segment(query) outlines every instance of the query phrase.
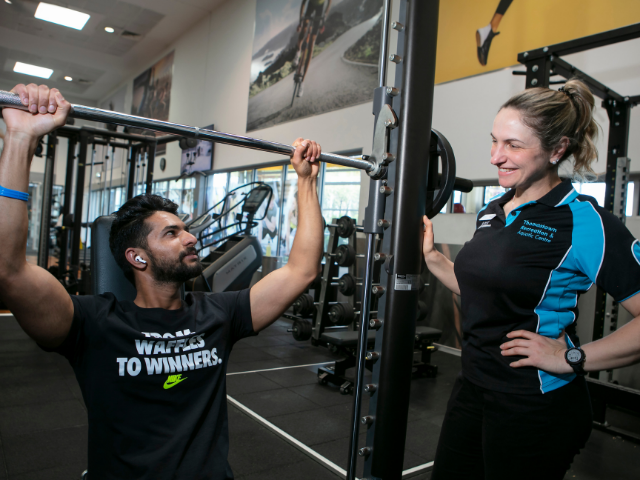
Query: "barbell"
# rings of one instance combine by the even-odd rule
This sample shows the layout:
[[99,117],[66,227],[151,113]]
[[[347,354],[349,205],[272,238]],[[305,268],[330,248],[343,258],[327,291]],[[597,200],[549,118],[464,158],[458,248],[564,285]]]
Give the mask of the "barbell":
[[[137,116],[86,106],[72,104],[69,117],[73,118],[145,129],[191,138],[206,140],[218,143],[284,155],[291,156],[295,150],[294,146],[286,144],[226,133]],[[322,153],[318,160],[325,162],[372,172],[378,168],[371,160],[361,158],[355,158],[329,153]],[[13,108],[28,111],[28,107],[22,104],[19,96],[14,93],[0,90],[0,108]]]
[[[190,139],[202,139],[218,143],[283,155],[291,156],[295,150],[294,146],[280,143],[169,122],[80,105],[72,104],[68,117],[98,122],[151,130],[180,136]],[[426,211],[429,218],[435,216],[447,202],[453,190],[468,192],[473,188],[472,181],[455,177],[455,159],[450,145],[446,138],[436,130],[431,131],[431,154],[440,158],[442,173],[430,176],[430,181]],[[331,153],[322,153],[318,159],[320,161],[363,170],[374,176],[379,174],[380,166],[364,156],[354,158]],[[23,105],[18,95],[9,91],[0,90],[0,108],[13,108],[28,111],[28,107]],[[355,224],[351,225],[338,221],[339,230],[355,228]],[[194,144],[186,141],[180,145],[184,148]],[[437,168],[430,173],[436,174]]]

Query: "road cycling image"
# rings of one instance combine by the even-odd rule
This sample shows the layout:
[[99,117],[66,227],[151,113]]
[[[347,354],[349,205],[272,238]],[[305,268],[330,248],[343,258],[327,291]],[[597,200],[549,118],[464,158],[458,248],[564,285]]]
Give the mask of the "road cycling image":
[[302,118],[368,102],[377,81],[383,0],[257,0],[247,123],[247,132]]

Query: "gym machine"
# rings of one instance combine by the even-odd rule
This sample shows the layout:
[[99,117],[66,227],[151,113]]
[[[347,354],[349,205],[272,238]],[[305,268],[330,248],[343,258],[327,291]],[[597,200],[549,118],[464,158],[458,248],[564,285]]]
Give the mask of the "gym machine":
[[[364,477],[368,479],[396,480],[401,478],[406,435],[421,263],[422,214],[439,210],[438,205],[449,196],[454,183],[470,185],[469,181],[455,180],[455,169],[442,168],[439,175],[435,175],[437,162],[448,168],[453,165],[442,160],[449,148],[443,136],[431,130],[439,4],[438,0],[399,0],[399,18],[391,25],[398,35],[397,52],[388,57],[396,65],[395,86],[386,86],[386,76],[390,11],[390,0],[385,0],[381,47],[380,86],[374,91],[373,112],[375,117],[372,154],[368,157],[354,158],[326,153],[321,154],[319,161],[365,170],[371,179],[363,229],[367,243],[361,305],[361,318],[370,318],[375,240],[380,239],[380,253],[385,259],[380,275],[380,294],[378,298],[374,348],[379,358],[373,366],[372,383],[368,385],[366,394],[370,395],[366,446],[358,449],[358,435],[361,422],[361,398],[364,393],[363,377],[367,354],[369,322],[359,323],[354,403],[348,461],[347,480],[354,480],[358,453],[364,458]],[[72,104],[71,117],[156,131],[290,156],[294,150],[294,146]],[[0,106],[25,109],[17,95],[0,90]],[[433,142],[424,142],[425,132],[438,139],[433,149]]]
[[[135,190],[143,186],[144,190],[150,193],[152,187],[153,167],[156,144],[167,143],[180,138],[169,136],[159,138],[100,129],[86,126],[80,127],[65,124],[47,136],[44,187],[38,256],[38,265],[46,269],[56,276],[70,293],[86,294],[91,292],[89,268],[86,247],[92,222],[88,220],[91,207],[92,180],[94,167],[101,166],[104,171],[110,170],[109,184],[107,188],[106,175],[102,188],[102,203],[99,209],[101,214],[110,213],[115,149],[123,149],[127,151],[126,188],[126,199],[132,198]],[[68,138],[67,161],[65,179],[65,187],[61,209],[62,225],[54,229],[56,241],[59,251],[58,266],[49,266],[49,243],[51,236],[51,203],[55,157],[59,137]],[[87,212],[83,221],[86,169],[89,168],[89,193],[86,208]],[[104,146],[105,160],[96,160],[96,145]],[[81,256],[81,244],[84,240],[85,250]],[[86,232],[83,240],[81,233],[84,227]],[[104,200],[108,194],[109,202]]]
[[[633,39],[640,38],[640,23],[621,28],[525,52],[518,54],[518,61],[526,66],[526,71],[514,71],[513,74],[526,76],[526,88],[547,87],[552,84],[560,84],[571,78],[576,77],[583,81],[590,89],[593,95],[602,99],[601,107],[606,110],[609,120],[609,128],[605,182],[605,209],[617,216],[623,223],[626,221],[625,206],[630,160],[627,156],[628,148],[631,109],[640,103],[640,95],[632,96],[624,96],[614,91],[560,57]],[[640,436],[610,426],[606,421],[606,406],[617,406],[640,415],[640,391],[612,383],[612,371],[590,373],[587,380],[592,402],[594,421],[594,428],[605,431],[632,441],[640,442]],[[596,286],[596,300],[592,340],[595,341],[616,330],[619,305],[603,290]],[[553,81],[552,77],[563,77]]]
[[[223,199],[200,216],[187,224],[191,233],[198,238],[197,250],[199,254],[207,249],[209,253],[200,259],[204,269],[201,275],[185,283],[186,291],[224,292],[249,288],[254,273],[262,266],[262,248],[257,238],[251,235],[251,231],[265,215],[273,194],[272,187],[262,182],[252,182],[236,188],[227,193]],[[255,218],[262,205],[266,206],[262,217]],[[229,234],[224,234],[234,228],[236,232]],[[241,192],[248,187],[253,187],[247,192]],[[241,210],[232,218],[236,209]],[[234,203],[236,196],[241,198]],[[220,207],[219,213],[214,212]],[[220,238],[215,237],[222,234]]]
[[[284,314],[286,318],[293,320],[293,326],[289,330],[297,341],[311,340],[312,345],[325,347],[344,357],[331,365],[318,367],[318,382],[322,385],[329,383],[338,386],[342,394],[353,394],[354,379],[346,376],[346,371],[356,365],[359,323],[362,318],[359,310],[360,302],[355,301],[356,288],[362,285],[362,279],[357,277],[359,271],[356,267],[356,257],[366,257],[356,251],[356,233],[362,230],[351,217],[344,216],[325,227],[329,229],[329,237],[323,272],[311,286],[314,290],[314,297],[307,293],[303,294],[292,304],[294,315]],[[414,352],[420,355],[420,360],[414,360],[412,368],[415,376],[435,377],[437,373],[437,366],[431,364],[431,354],[435,349],[432,343],[439,340],[442,332],[434,328],[422,326],[416,326]],[[380,269],[385,257],[379,254],[376,247],[374,257],[371,311],[369,315],[375,315],[378,295],[384,291],[379,283]],[[379,355],[375,352],[369,352],[366,358],[365,367],[370,371]],[[417,320],[423,320],[428,313],[427,305],[419,300],[419,314]],[[372,329],[368,334],[368,349],[373,349],[375,340],[375,333]],[[347,267],[349,272],[338,277],[340,267]],[[349,298],[346,302],[337,301],[337,293]],[[367,318],[371,325],[376,325],[377,319]],[[345,239],[348,243],[338,245],[339,238]],[[420,292],[425,285],[420,284]],[[305,317],[313,317],[311,321]]]

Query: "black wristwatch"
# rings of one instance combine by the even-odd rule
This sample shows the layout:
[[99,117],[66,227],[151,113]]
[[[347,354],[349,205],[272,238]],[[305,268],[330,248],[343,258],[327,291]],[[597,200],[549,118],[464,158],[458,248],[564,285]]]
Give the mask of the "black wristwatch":
[[573,369],[576,375],[583,376],[587,374],[583,367],[586,359],[586,354],[582,349],[573,347],[575,348],[569,348],[565,353],[565,358],[567,362]]

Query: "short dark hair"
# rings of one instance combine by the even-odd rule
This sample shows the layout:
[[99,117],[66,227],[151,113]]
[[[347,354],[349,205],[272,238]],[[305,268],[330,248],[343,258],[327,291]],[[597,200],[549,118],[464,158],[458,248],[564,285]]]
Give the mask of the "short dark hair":
[[147,237],[151,230],[149,225],[144,221],[158,211],[168,212],[176,215],[178,210],[177,204],[160,196],[151,194],[142,194],[129,200],[114,214],[115,218],[111,227],[109,241],[111,251],[117,263],[123,271],[128,280],[134,283],[133,269],[124,254],[128,248],[148,248]]

